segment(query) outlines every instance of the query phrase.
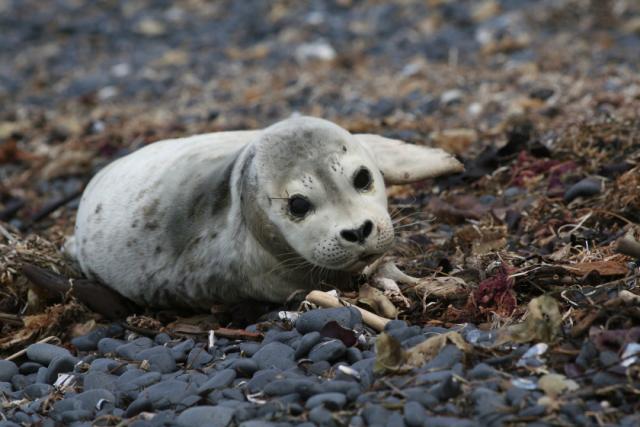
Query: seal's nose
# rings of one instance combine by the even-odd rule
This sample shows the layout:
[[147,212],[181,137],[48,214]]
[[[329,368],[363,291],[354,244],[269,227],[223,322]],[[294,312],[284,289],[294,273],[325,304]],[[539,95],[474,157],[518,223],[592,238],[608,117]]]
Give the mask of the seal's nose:
[[340,231],[340,236],[345,240],[349,242],[356,243],[356,242],[361,244],[364,243],[367,238],[373,230],[373,224],[371,220],[366,220],[359,228],[355,229],[349,229]]

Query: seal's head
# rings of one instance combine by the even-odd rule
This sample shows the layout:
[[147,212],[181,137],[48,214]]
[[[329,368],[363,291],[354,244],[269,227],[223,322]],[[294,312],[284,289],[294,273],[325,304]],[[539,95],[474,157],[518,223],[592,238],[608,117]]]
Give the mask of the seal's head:
[[[302,258],[315,266],[332,270],[356,272],[390,249],[394,239],[393,225],[387,209],[385,182],[392,183],[410,182],[461,169],[459,162],[440,150],[415,146],[373,135],[353,135],[333,123],[315,118],[301,117],[287,120],[265,129],[257,140],[250,146],[243,175],[242,211],[252,232],[259,242],[282,260]],[[442,162],[450,164],[445,168]]]

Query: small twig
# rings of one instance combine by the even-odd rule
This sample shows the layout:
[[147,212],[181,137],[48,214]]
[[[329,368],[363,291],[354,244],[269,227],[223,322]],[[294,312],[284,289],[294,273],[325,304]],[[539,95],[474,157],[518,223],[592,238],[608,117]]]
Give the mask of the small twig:
[[30,225],[39,221],[43,219],[61,207],[65,205],[80,196],[84,190],[84,184],[80,188],[61,198],[48,203],[40,210],[34,214],[31,218]]

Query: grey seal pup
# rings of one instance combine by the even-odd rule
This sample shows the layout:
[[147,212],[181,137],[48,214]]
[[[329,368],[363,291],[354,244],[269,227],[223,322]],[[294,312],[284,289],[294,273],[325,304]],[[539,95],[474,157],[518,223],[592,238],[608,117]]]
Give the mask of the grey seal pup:
[[352,134],[335,124],[318,118],[298,117],[285,120],[262,130],[219,132],[153,143],[111,163],[93,177],[83,194],[77,215],[74,236],[67,241],[66,250],[77,262],[85,275],[111,288],[134,302],[145,306],[208,309],[215,303],[235,303],[248,299],[282,303],[295,291],[319,289],[323,285],[341,288],[366,266],[389,250],[394,240],[394,230],[387,208],[385,184],[403,184],[463,170],[461,163],[443,150],[413,145],[371,134]]

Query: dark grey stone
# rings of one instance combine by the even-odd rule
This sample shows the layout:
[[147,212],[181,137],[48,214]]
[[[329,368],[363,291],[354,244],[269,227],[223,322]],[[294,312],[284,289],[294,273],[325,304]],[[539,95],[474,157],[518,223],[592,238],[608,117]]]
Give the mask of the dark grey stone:
[[252,358],[257,364],[260,369],[265,369],[273,367],[285,370],[295,366],[294,355],[294,350],[290,347],[279,342],[273,342],[263,346],[260,350],[253,355]]
[[316,425],[324,427],[332,427],[337,425],[333,419],[332,413],[328,410],[321,406],[315,406],[309,413],[309,420],[315,423]]
[[496,369],[484,363],[479,363],[467,372],[468,379],[475,380],[484,380],[490,378],[498,377],[501,374]]
[[408,325],[406,321],[393,319],[385,324],[384,329],[385,332],[389,332],[393,330],[396,330],[406,328]]
[[198,346],[192,349],[189,353],[187,359],[187,364],[190,368],[195,369],[200,369],[208,364],[213,361],[213,357],[204,347]]
[[422,371],[451,369],[451,367],[462,360],[462,353],[454,344],[449,344],[444,347],[439,353],[436,357],[426,364],[421,368]]
[[176,422],[179,426],[190,427],[226,427],[231,423],[234,413],[234,409],[222,406],[198,406],[186,410],[177,417]]
[[256,342],[249,341],[245,341],[245,342],[240,343],[240,351],[247,357],[251,357],[261,348],[261,344]]
[[35,383],[28,386],[23,390],[25,397],[33,400],[39,398],[46,396],[53,391],[53,386],[48,384],[42,383]]
[[136,357],[135,355],[136,360],[146,360],[149,362],[150,370],[165,373],[174,372],[177,368],[172,352],[167,348],[163,346],[156,346],[137,352]]
[[346,351],[346,346],[340,340],[334,339],[326,342],[322,342],[313,347],[309,353],[308,358],[314,362],[323,361],[333,362],[339,359],[343,356]]
[[107,328],[97,328],[89,333],[72,339],[71,344],[75,346],[78,350],[83,351],[92,351],[98,349],[98,342],[103,338],[107,337],[108,333]]
[[95,389],[93,390],[89,390],[78,394],[73,399],[80,403],[80,408],[86,410],[93,411],[97,409],[96,406],[99,401],[104,399],[106,402],[113,403],[117,402],[113,393],[107,390],[103,389]]
[[287,378],[285,379],[276,379],[266,384],[263,389],[265,394],[271,396],[283,396],[295,393],[302,393],[306,395],[309,395],[313,393],[313,389],[316,383],[306,378]]
[[72,423],[78,421],[91,420],[94,416],[93,411],[89,410],[81,409],[72,410],[66,411],[61,415],[61,419],[63,423],[67,424]]
[[153,403],[149,399],[143,398],[139,398],[130,403],[126,410],[124,414],[126,418],[131,418],[137,415],[142,412],[153,411]]
[[65,373],[73,371],[77,359],[70,356],[64,356],[60,357],[57,357],[52,360],[47,369],[45,378],[43,382],[49,384],[53,384],[57,379],[59,373]]
[[377,425],[386,425],[387,422],[391,414],[391,412],[382,406],[377,404],[366,404],[363,409],[361,414],[365,421],[368,426]]
[[195,345],[195,341],[191,339],[187,339],[179,343],[170,349],[174,358],[178,362],[182,362],[186,361],[188,353],[192,350]]
[[94,372],[88,372],[83,378],[83,386],[84,390],[101,389],[105,389],[114,392],[117,390],[117,383],[118,377],[114,375],[109,374],[105,372],[96,371]]
[[117,347],[115,351],[117,355],[123,358],[131,360],[142,360],[136,357],[141,351],[149,349],[155,344],[150,338],[146,337],[139,337],[132,341]]
[[345,405],[347,400],[345,395],[341,393],[335,392],[331,392],[329,393],[325,393],[317,394],[308,399],[305,405],[306,409],[312,409],[316,407],[321,405],[328,409],[333,411],[341,409]]
[[39,370],[39,368],[43,367],[42,364],[35,362],[30,361],[26,361],[20,365],[19,370],[20,373],[26,375],[30,374],[35,373]]
[[236,371],[232,369],[225,369],[215,374],[211,379],[210,379],[203,384],[198,388],[198,395],[206,394],[216,389],[221,389],[226,387],[230,385],[236,377]]
[[151,401],[155,410],[168,408],[180,402],[186,397],[193,394],[196,394],[197,389],[195,385],[181,381],[169,379],[152,385],[141,392],[138,399],[147,399]]
[[97,346],[98,352],[103,355],[115,353],[117,348],[127,343],[125,341],[108,337],[102,339],[98,341]]
[[404,419],[406,424],[410,427],[418,427],[422,426],[425,418],[427,414],[423,406],[418,403],[414,401],[408,401],[404,406]]
[[315,331],[319,331],[323,328],[325,324],[331,321],[335,321],[342,326],[349,329],[353,329],[362,325],[362,317],[359,311],[352,307],[341,307],[339,308],[319,309],[311,310],[302,314],[296,322],[296,328],[300,333],[304,334]]
[[443,416],[428,416],[424,418],[424,423],[423,425],[431,427],[479,427],[487,425],[470,420],[451,417]]
[[154,342],[159,345],[163,345],[169,343],[171,340],[171,338],[167,333],[161,332],[154,337]]
[[44,343],[36,343],[28,346],[26,352],[28,358],[32,361],[47,365],[56,357],[73,357],[67,349],[55,345]]
[[267,369],[258,371],[253,375],[252,379],[248,381],[246,386],[250,393],[255,393],[264,389],[267,384],[273,381],[281,374],[279,370],[275,369]]
[[18,374],[19,370],[17,365],[13,362],[8,360],[0,360],[0,382],[9,382],[14,375]]
[[295,359],[299,359],[307,355],[310,350],[313,347],[321,341],[322,337],[319,332],[315,331],[306,334],[302,337],[298,346],[295,352]]
[[255,360],[248,358],[240,358],[242,359],[235,360],[230,367],[236,370],[236,373],[241,376],[248,377],[252,376],[258,369],[258,365]]

